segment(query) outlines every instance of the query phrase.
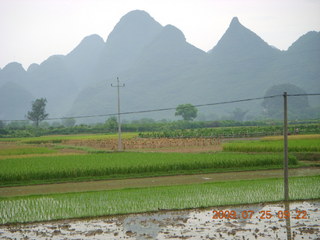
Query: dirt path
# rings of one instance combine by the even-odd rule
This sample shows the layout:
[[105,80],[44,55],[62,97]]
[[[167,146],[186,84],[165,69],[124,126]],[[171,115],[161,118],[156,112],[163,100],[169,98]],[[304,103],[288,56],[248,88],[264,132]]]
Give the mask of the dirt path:
[[[10,187],[0,187],[0,197],[20,196],[29,195],[49,194],[54,193],[79,192],[90,191],[95,191],[116,189],[141,187],[162,186],[188,184],[222,181],[237,180],[241,180],[282,177],[283,175],[283,170],[278,170],[247,171],[243,172],[217,173],[189,175],[167,176],[161,177],[139,178],[131,179],[109,180],[82,182],[37,185]],[[320,174],[320,167],[312,167],[308,168],[290,169],[288,174],[291,176],[311,176]]]

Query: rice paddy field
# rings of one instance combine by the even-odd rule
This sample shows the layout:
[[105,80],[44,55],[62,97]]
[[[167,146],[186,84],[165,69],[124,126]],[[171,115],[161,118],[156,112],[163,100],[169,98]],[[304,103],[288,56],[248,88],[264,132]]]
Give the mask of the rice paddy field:
[[[249,139],[220,141],[214,145],[209,145],[205,152],[169,152],[158,152],[158,148],[148,149],[152,152],[144,152],[138,149],[133,151],[115,152],[101,148],[101,141],[108,139],[116,139],[116,135],[100,135],[46,136],[31,138],[0,139],[0,187],[4,187],[20,185],[43,184],[80,181],[96,181],[104,179],[126,179],[186,174],[234,172],[241,171],[255,171],[282,168],[283,160],[283,144],[281,136],[266,137],[255,140]],[[57,194],[49,194],[9,197],[0,196],[0,224],[54,220],[61,219],[79,218],[154,211],[166,209],[182,209],[281,201],[283,200],[283,179],[274,178],[270,177],[266,179],[212,182],[197,184],[137,188]],[[311,167],[319,169],[320,134],[289,136],[289,168]],[[318,176],[290,177],[290,200],[320,199],[320,170]],[[135,141],[139,134],[135,133],[122,134],[125,139]],[[85,145],[77,146],[72,144],[80,141]],[[301,161],[312,157],[312,163]],[[183,148],[176,145],[175,150],[179,150]],[[86,142],[92,144],[86,146]],[[192,149],[192,145],[186,148]]]
[[[159,210],[172,209],[205,208],[203,207],[242,204],[281,201],[283,198],[283,183],[282,179],[265,179],[263,180],[237,181],[175,186],[144,188],[116,190],[93,192],[61,194],[26,197],[0,198],[0,212],[1,220],[0,224],[8,223],[42,221],[70,218],[78,218],[98,216],[120,214],[155,211]],[[298,177],[290,179],[291,190],[290,193],[290,199],[294,200],[305,199],[315,199],[320,198],[320,176],[312,177]]]
[[[283,160],[281,154],[263,154],[229,153],[223,152],[214,154],[206,153],[189,154],[183,153],[124,153],[93,154],[58,156],[43,156],[19,158],[0,159],[0,180],[2,185],[25,183],[29,183],[33,181],[53,181],[57,182],[62,181],[73,181],[78,178],[87,179],[96,179],[94,178],[106,179],[115,178],[120,176],[123,178],[130,177],[168,175],[172,175],[185,173],[206,172],[221,172],[227,170],[245,170],[263,168],[280,168]],[[297,165],[298,161],[294,156],[290,156],[290,165]]]
[[[273,140],[265,139],[267,140],[234,142],[225,143],[223,146],[224,151],[231,152],[283,152],[284,150],[283,144],[283,140]],[[320,137],[316,138],[312,138],[302,139],[293,138],[289,140],[288,148],[289,152],[320,152]]]
[[[109,139],[113,139],[117,138],[117,134],[86,134],[82,135],[81,134],[77,135],[56,135],[44,136],[36,137],[16,138],[0,138],[0,142],[15,142],[20,143],[35,144],[56,143],[61,143],[68,140],[89,140],[93,139],[94,140]],[[138,136],[138,133],[123,133],[121,137],[125,139],[128,138],[132,138]]]

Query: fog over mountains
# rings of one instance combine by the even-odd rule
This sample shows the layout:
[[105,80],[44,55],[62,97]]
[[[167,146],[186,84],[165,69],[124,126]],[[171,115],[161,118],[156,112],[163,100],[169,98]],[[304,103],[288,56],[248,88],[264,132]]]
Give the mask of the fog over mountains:
[[[269,45],[257,35],[242,25],[236,17],[232,19],[229,27],[216,46],[206,53],[188,43],[183,33],[173,25],[162,26],[144,11],[136,10],[124,15],[105,41],[98,35],[87,36],[68,55],[53,55],[39,65],[31,64],[26,72],[20,63],[10,63],[0,70],[0,120],[25,119],[26,112],[31,109],[31,101],[43,97],[48,100],[47,111],[50,117],[108,114],[116,112],[116,89],[111,87],[111,83],[116,83],[117,76],[126,86],[121,90],[122,112],[172,107],[185,103],[200,104],[264,96],[267,90],[275,84],[291,83],[310,93],[320,92],[320,32],[311,31],[302,36],[286,51],[281,51]],[[201,108],[202,115],[208,117],[213,114],[225,115],[238,107],[244,110],[250,110],[248,116],[253,118],[262,112],[261,101],[243,104]],[[155,114],[130,116],[135,119],[147,116],[159,119],[174,118],[173,112],[160,112]],[[308,100],[313,106],[320,105],[320,98],[313,97]]]

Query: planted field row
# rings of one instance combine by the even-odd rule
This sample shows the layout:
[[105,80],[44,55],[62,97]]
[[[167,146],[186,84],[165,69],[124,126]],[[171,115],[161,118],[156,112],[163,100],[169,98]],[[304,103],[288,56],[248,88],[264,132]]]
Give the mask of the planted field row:
[[[283,141],[279,140],[261,140],[259,141],[252,141],[224,143],[223,146],[223,150],[229,152],[281,152],[284,150],[284,146]],[[316,139],[290,139],[288,144],[288,148],[289,152],[320,152],[320,138]]]
[[[92,178],[101,176],[105,179],[120,176],[133,176],[152,175],[156,174],[165,175],[183,173],[188,171],[193,172],[201,172],[201,170],[219,171],[219,169],[248,169],[263,168],[273,166],[282,166],[282,154],[263,154],[225,153],[221,153],[211,154],[154,153],[130,153],[96,154],[83,155],[61,156],[39,157],[26,158],[4,159],[0,161],[0,183],[5,184],[21,183],[30,182],[36,180],[50,180],[54,181],[69,180],[80,178]],[[289,164],[297,164],[297,160],[294,156],[290,156]]]
[[[139,137],[146,138],[197,138],[201,137],[214,138],[220,137],[229,138],[254,137],[260,136],[264,136],[283,135],[283,125],[278,125],[276,126],[264,126],[232,127],[203,128],[201,129],[189,129],[169,131],[159,132],[139,133]],[[287,131],[291,134],[320,134],[320,124],[299,124],[297,125],[290,125]]]
[[[117,138],[117,134],[88,134],[86,135],[53,135],[36,137],[18,138],[0,138],[0,142],[18,142],[30,144],[34,144],[53,143],[60,143],[71,140],[88,140],[95,139],[93,140],[110,139],[115,139]],[[136,137],[139,134],[135,133],[123,133],[122,135],[123,139]]]
[[[137,149],[148,149],[178,147],[201,146],[205,146],[220,145],[220,139],[216,138],[215,139],[207,138],[187,138],[183,139],[173,138],[133,138],[131,139],[122,139],[122,145],[124,150]],[[87,139],[89,140],[71,140],[65,141],[62,143],[74,146],[83,146],[95,148],[99,148],[109,150],[117,150],[118,146],[118,139],[108,139],[94,140]]]
[[[198,184],[160,187],[113,190],[96,192],[76,193],[35,196],[29,197],[0,198],[0,224],[19,222],[45,221],[49,220],[110,215],[152,211],[157,211],[160,209],[180,209],[206,207],[224,205],[257,203],[266,202],[279,201],[283,200],[283,179],[265,179],[263,180],[253,180],[222,182]],[[309,199],[316,199],[320,197],[320,176],[312,177],[298,177],[290,178],[290,200]]]
[[55,150],[47,148],[41,147],[23,147],[15,146],[17,147],[1,148],[0,149],[0,156],[8,156],[17,155],[34,154],[44,154],[57,152]]

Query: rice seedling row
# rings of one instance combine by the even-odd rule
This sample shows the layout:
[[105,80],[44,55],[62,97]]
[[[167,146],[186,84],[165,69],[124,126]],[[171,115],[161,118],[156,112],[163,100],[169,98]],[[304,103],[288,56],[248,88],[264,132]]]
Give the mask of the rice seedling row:
[[[283,179],[263,179],[265,180],[236,181],[174,186],[129,189],[92,192],[49,195],[5,198],[0,198],[0,224],[19,222],[43,221],[59,219],[100,216],[107,215],[154,211],[161,209],[181,209],[205,207],[227,205],[256,203],[278,201],[283,200]],[[297,177],[289,179],[291,200],[312,199],[316,199],[320,198],[320,176],[315,176],[311,177]]]
[[56,151],[56,150],[48,148],[42,147],[36,147],[26,146],[28,147],[23,146],[23,147],[16,146],[14,147],[4,148],[0,148],[0,156],[8,156],[17,155],[36,154],[40,154],[55,153]]
[[[252,169],[278,166],[282,166],[282,154],[256,154],[234,153],[226,153],[222,152],[213,154],[205,153],[196,154],[170,153],[122,153],[94,154],[82,155],[39,157],[4,159],[0,161],[0,181],[2,185],[11,184],[36,180],[50,180],[59,181],[68,179],[70,180],[83,177],[97,177],[102,176],[106,179],[119,175],[142,176],[147,173],[151,176],[155,174],[166,175],[181,173],[184,171],[200,172],[207,169],[214,171],[226,169],[236,169],[238,170],[246,168]],[[297,159],[293,156],[289,156],[289,163],[293,165],[298,163]]]
[[[229,152],[283,152],[283,141],[279,140],[260,140],[258,141],[248,141],[224,143],[223,146],[223,150]],[[288,145],[289,152],[320,152],[320,138],[315,139],[290,139]]]
[[[68,140],[88,140],[93,139],[97,140],[104,139],[115,139],[117,138],[117,134],[89,134],[87,135],[60,135],[44,136],[36,137],[16,138],[0,138],[0,142],[18,142],[31,144],[52,143],[61,143]],[[123,133],[122,135],[123,139],[136,137],[139,134],[135,133]]]

